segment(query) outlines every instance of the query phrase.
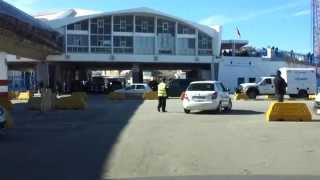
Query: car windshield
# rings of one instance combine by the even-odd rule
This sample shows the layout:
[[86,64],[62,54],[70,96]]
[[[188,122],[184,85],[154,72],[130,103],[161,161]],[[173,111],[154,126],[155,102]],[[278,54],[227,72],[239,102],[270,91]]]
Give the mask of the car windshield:
[[215,84],[209,83],[198,83],[194,84],[191,84],[188,88],[187,90],[190,91],[213,91],[215,90],[214,85]]

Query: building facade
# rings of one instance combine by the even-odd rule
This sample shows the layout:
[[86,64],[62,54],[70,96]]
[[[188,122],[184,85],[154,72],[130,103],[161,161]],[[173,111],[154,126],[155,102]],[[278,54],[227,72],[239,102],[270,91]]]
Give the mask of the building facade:
[[141,63],[148,64],[157,64],[160,69],[162,64],[177,67],[176,69],[180,69],[179,64],[205,64],[211,67],[216,57],[220,55],[221,41],[221,36],[220,27],[214,28],[201,25],[178,18],[147,8],[133,9],[108,13],[101,13],[76,17],[64,17],[49,21],[49,25],[63,34],[64,38],[64,53],[57,55],[51,55],[47,57],[48,62],[75,62],[79,63],[84,62],[88,63],[92,62],[99,63],[123,63],[132,64],[133,69],[139,69]]

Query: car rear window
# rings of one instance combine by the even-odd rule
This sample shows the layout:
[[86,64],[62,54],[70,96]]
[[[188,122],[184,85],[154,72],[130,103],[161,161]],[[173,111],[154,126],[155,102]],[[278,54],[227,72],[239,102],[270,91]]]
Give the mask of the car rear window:
[[145,86],[143,85],[138,85],[137,84],[136,89],[145,89]]
[[189,86],[188,91],[214,91],[215,89],[214,84],[208,83],[203,83],[199,84],[192,84]]

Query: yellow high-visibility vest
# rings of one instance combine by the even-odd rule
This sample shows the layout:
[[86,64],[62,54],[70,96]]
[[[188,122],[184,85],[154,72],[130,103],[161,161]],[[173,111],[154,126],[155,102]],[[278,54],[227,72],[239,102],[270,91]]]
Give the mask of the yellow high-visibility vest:
[[166,97],[167,95],[166,88],[166,84],[162,82],[158,85],[158,96],[161,97]]

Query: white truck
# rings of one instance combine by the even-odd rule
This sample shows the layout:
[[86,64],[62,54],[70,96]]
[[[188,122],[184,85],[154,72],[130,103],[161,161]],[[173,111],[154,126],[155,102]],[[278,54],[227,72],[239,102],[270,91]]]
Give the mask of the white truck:
[[[316,68],[280,68],[282,78],[286,81],[288,85],[286,93],[291,97],[295,97],[306,98],[310,95],[317,94]],[[240,85],[240,92],[247,94],[250,99],[255,99],[259,95],[275,95],[274,82],[273,83],[274,77],[262,77],[260,82],[256,83],[245,83]]]

